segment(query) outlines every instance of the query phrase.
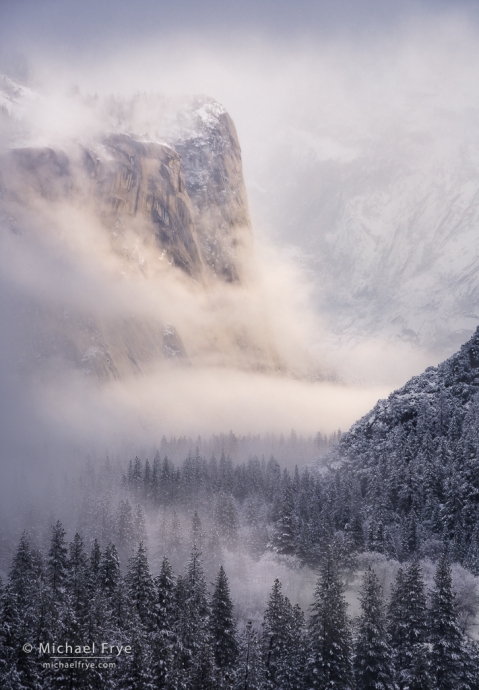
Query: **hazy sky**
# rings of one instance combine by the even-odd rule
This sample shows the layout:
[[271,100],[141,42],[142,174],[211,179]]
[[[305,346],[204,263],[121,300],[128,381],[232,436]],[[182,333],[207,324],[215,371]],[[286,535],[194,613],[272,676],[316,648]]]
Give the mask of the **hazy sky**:
[[[242,148],[246,182],[251,200],[266,183],[278,141],[284,141],[292,124],[305,133],[336,128],[347,134],[350,129],[365,140],[395,123],[414,120],[414,126],[427,127],[431,113],[446,106],[466,109],[479,103],[473,89],[479,67],[477,32],[479,2],[448,1],[413,2],[350,0],[284,2],[280,0],[194,1],[16,0],[0,0],[0,60],[10,53],[24,54],[31,64],[34,78],[56,96],[35,108],[33,124],[57,145],[59,136],[85,135],[84,125],[65,97],[73,83],[79,84],[82,91],[131,94],[137,90],[206,94],[224,103],[236,123]],[[369,378],[370,392],[336,389],[336,403],[330,390],[316,394],[308,384],[288,380],[282,394],[273,386],[261,394],[263,381],[257,381],[257,408],[250,405],[251,380],[233,371],[229,388],[240,391],[245,427],[260,419],[289,430],[299,416],[307,429],[345,427],[372,405],[378,397],[434,362],[420,353],[394,356],[390,345],[366,343],[362,351],[351,356],[338,352],[332,355],[332,364],[354,369],[350,379]],[[107,390],[97,409],[112,409],[110,428],[131,414],[128,405],[155,407],[140,382],[123,396],[115,389]],[[81,407],[78,393],[68,398],[71,408],[53,391],[62,404],[42,405],[45,414],[52,412],[51,426],[58,425],[57,410],[75,420],[80,432],[100,420],[103,427],[106,415],[81,416],[96,407],[89,400]],[[199,376],[184,383],[192,406],[187,418],[194,418],[205,385]],[[214,398],[205,414],[217,421],[226,405],[219,394],[223,388],[212,373]],[[266,212],[261,216],[253,208],[254,236],[268,236]],[[170,404],[173,427],[185,412],[179,402],[178,410]],[[228,430],[237,416],[235,410],[220,423]],[[299,290],[291,288],[281,272],[282,289],[293,296]],[[283,325],[289,326],[290,311],[282,311]],[[283,412],[294,409],[294,419]],[[181,379],[170,387],[184,385]],[[285,400],[285,409],[275,402]],[[196,423],[207,427],[202,417]]]
[[4,46],[27,50],[31,47],[76,52],[86,49],[102,49],[126,41],[135,41],[155,35],[159,37],[170,36],[172,32],[201,31],[207,39],[209,33],[219,31],[249,32],[253,30],[263,34],[286,37],[298,33],[323,38],[333,33],[353,34],[386,31],[398,23],[412,21],[419,15],[437,15],[443,13],[466,13],[470,19],[478,20],[479,6],[475,0],[295,0],[167,0],[82,0],[1,0],[0,5],[0,38]]

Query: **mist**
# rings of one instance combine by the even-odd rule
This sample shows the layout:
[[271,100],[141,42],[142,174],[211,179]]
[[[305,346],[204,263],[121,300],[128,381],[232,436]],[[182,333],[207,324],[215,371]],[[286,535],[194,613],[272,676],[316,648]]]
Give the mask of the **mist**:
[[[228,3],[215,1],[24,1],[0,7],[0,576],[7,579],[3,617],[15,582],[15,548],[31,557],[29,618],[34,626],[46,607],[61,613],[62,601],[49,584],[54,538],[66,555],[66,574],[77,559],[88,576],[84,612],[99,614],[98,635],[115,631],[99,571],[109,556],[114,561],[123,623],[118,628],[122,643],[145,623],[133,608],[135,558],[152,587],[151,610],[158,610],[159,574],[169,558],[169,592],[175,591],[175,625],[197,615],[185,613],[189,563],[194,563],[208,608],[220,565],[227,571],[239,634],[249,621],[266,636],[265,609],[273,580],[282,580],[284,612],[297,602],[307,617],[296,611],[298,639],[309,645],[308,611],[319,590],[318,574],[326,562],[349,606],[348,636],[358,638],[362,574],[372,566],[386,597],[409,600],[408,588],[400,590],[401,572],[420,565],[429,606],[436,560],[450,554],[457,621],[465,635],[478,636],[479,533],[474,481],[477,467],[477,340],[438,372],[428,372],[366,417],[377,402],[459,349],[479,324],[479,18],[477,2],[313,0]],[[211,641],[206,629],[197,638],[206,651]],[[65,592],[80,580],[65,577]]]
[[[5,123],[2,145],[62,147],[74,158],[74,146],[119,127],[159,141],[171,125],[167,117],[158,125],[159,108],[137,107],[122,124],[105,106],[111,93],[121,105],[138,93],[161,94],[166,103],[178,103],[193,94],[205,94],[221,102],[234,120],[240,141],[253,230],[254,262],[245,268],[247,277],[241,286],[214,286],[201,290],[168,264],[160,267],[155,248],[134,234],[123,236],[130,263],[111,252],[110,239],[88,203],[45,203],[36,198],[28,212],[17,205],[15,219],[22,232],[2,234],[2,282],[7,332],[2,358],[28,414],[49,438],[56,435],[106,447],[120,437],[156,439],[169,434],[291,432],[310,434],[346,429],[381,397],[444,357],[469,333],[476,316],[470,310],[455,327],[452,341],[404,337],[383,324],[385,311],[363,315],[381,292],[378,287],[368,293],[368,277],[378,270],[374,260],[366,262],[358,244],[358,264],[351,263],[358,236],[342,234],[334,253],[325,251],[338,227],[325,216],[308,213],[303,198],[318,195],[327,206],[324,176],[317,177],[317,164],[335,169],[357,162],[356,177],[361,180],[361,166],[371,152],[381,151],[390,164],[425,174],[467,146],[469,156],[476,150],[475,114],[479,95],[473,86],[479,60],[476,28],[465,5],[453,12],[445,5],[435,15],[429,9],[374,19],[355,35],[338,29],[319,36],[298,27],[287,36],[257,26],[221,32],[214,21],[207,29],[173,25],[169,33],[125,34],[121,39],[106,36],[101,45],[76,38],[69,47],[58,38],[51,46],[29,25],[18,31],[18,45],[30,67],[22,106]],[[150,361],[139,372],[101,383],[70,370],[60,352],[46,370],[18,374],[18,354],[31,337],[30,301],[52,310],[82,312],[113,323],[127,318],[164,324],[174,323],[189,356],[180,366]],[[413,318],[444,328],[457,304],[439,301],[433,311]],[[389,321],[404,318],[403,301],[386,293],[383,300]],[[445,277],[440,274],[416,279],[414,294],[426,286],[433,292]],[[367,296],[358,308],[346,288],[349,282]],[[383,204],[387,214],[395,199],[385,186]],[[377,237],[369,237],[371,246],[379,246],[383,216],[379,216]],[[406,302],[412,293],[407,283]]]

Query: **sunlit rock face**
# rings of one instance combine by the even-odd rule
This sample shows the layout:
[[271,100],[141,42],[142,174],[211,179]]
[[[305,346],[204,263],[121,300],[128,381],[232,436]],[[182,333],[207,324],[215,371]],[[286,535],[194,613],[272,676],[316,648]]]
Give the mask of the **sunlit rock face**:
[[[87,133],[57,138],[50,132],[48,140],[33,136],[22,113],[27,90],[10,82],[3,90],[3,124],[14,132],[1,157],[2,220],[4,239],[11,233],[23,240],[15,251],[33,250],[36,262],[44,267],[58,251],[64,264],[81,265],[81,274],[93,270],[99,283],[99,295],[82,300],[81,291],[91,289],[82,282],[72,293],[56,283],[53,296],[35,289],[33,277],[28,290],[19,289],[15,295],[25,320],[20,358],[22,368],[55,371],[71,366],[102,381],[147,372],[150,366],[169,360],[238,366],[263,370],[277,370],[281,365],[262,318],[251,318],[250,307],[256,300],[246,287],[254,262],[251,226],[242,169],[240,144],[231,118],[217,102],[203,98],[172,105],[159,98],[151,102],[102,103],[97,99],[84,99],[80,104],[96,123]],[[148,123],[136,115],[143,109],[148,110]],[[239,307],[237,319],[223,318],[223,313],[231,314]],[[64,270],[65,287],[69,284],[68,267]]]
[[110,133],[74,152],[72,162],[65,150],[49,147],[17,147],[9,152],[1,167],[7,171],[6,193],[20,201],[31,191],[51,201],[72,198],[81,194],[95,201],[97,213],[106,224],[120,220],[137,217],[149,222],[152,235],[174,264],[192,276],[200,276],[208,266],[216,277],[230,282],[241,279],[238,254],[243,249],[250,251],[251,227],[242,170],[241,152],[234,124],[224,109],[214,101],[198,100],[189,105],[183,131],[180,124],[170,136],[168,143],[157,143],[131,133]]
[[93,183],[91,192],[96,198],[100,215],[107,223],[119,218],[142,217],[151,224],[151,231],[159,246],[166,251],[173,263],[190,275],[201,275],[203,263],[200,253],[194,219],[194,212],[185,186],[180,157],[174,150],[165,145],[141,142],[130,136],[118,134],[109,136],[97,150],[85,151],[85,166]]

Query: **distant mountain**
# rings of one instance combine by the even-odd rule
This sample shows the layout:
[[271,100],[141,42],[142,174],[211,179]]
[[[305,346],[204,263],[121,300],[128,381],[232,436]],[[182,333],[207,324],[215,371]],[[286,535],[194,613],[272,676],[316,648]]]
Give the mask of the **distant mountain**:
[[417,94],[406,113],[392,105],[387,115],[374,113],[367,122],[356,122],[354,113],[338,114],[338,124],[331,123],[330,131],[320,130],[321,124],[292,128],[278,140],[259,177],[262,187],[251,196],[255,212],[263,213],[278,241],[292,246],[315,283],[318,309],[337,341],[351,343],[371,338],[408,342],[436,352],[435,361],[451,354],[472,334],[479,319],[479,140],[476,111],[455,103],[437,105],[432,95],[424,94],[420,100]]

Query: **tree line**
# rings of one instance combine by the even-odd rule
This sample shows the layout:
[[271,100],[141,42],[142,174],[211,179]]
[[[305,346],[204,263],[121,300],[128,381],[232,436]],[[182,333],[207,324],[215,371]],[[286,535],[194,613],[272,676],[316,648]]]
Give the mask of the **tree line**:
[[[89,554],[78,532],[68,545],[61,522],[52,527],[48,553],[41,553],[24,532],[13,557],[8,579],[1,593],[0,622],[0,686],[6,690],[61,690],[78,688],[84,690],[274,690],[479,690],[479,652],[476,644],[461,632],[457,621],[449,560],[444,553],[438,561],[433,590],[427,593],[419,562],[414,558],[399,569],[389,599],[385,599],[378,577],[370,567],[364,574],[360,594],[360,614],[354,619],[349,618],[337,545],[332,541],[325,550],[319,568],[313,600],[306,615],[283,594],[280,581],[275,579],[259,631],[251,621],[236,621],[227,575],[221,565],[211,589],[208,585],[198,544],[193,543],[185,570],[176,577],[167,557],[163,558],[159,575],[152,576],[144,543],[140,542],[122,573],[117,549],[111,542],[103,551],[95,539]],[[116,657],[114,669],[52,668],[45,644],[66,644],[83,647],[92,643],[127,646],[130,652]]]

